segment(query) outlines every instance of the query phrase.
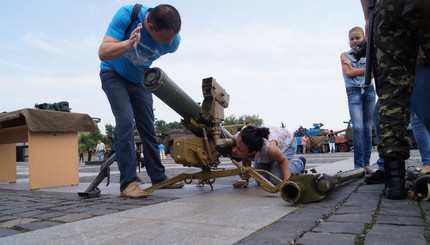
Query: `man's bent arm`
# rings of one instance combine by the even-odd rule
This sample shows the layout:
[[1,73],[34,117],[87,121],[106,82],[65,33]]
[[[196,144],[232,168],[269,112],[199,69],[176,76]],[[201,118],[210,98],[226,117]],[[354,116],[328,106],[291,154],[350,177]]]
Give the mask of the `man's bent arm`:
[[107,35],[106,34],[99,48],[98,54],[101,61],[112,60],[117,58],[121,56],[131,50],[133,49],[131,48],[130,47],[129,42],[128,40],[122,41],[118,41],[118,40]]

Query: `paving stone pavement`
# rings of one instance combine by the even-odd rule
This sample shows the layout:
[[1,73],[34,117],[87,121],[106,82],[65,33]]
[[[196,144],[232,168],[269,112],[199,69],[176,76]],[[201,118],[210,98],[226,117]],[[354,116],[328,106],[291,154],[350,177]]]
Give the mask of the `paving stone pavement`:
[[[270,226],[257,231],[248,237],[238,242],[238,244],[329,244],[333,245],[354,244],[430,244],[430,231],[428,217],[430,206],[430,202],[417,202],[409,199],[401,200],[389,200],[382,195],[384,184],[366,185],[363,179],[347,182],[340,185],[321,202],[303,205],[301,209],[289,214]],[[415,166],[419,167],[422,165],[418,151],[411,151],[411,157],[408,162],[408,166]]]
[[[346,182],[339,185],[320,202],[297,205],[295,210],[280,218],[275,222],[258,230],[250,231],[250,235],[239,240],[236,244],[408,244],[430,244],[430,231],[428,217],[430,210],[430,202],[417,202],[409,199],[401,200],[389,200],[382,196],[383,184],[375,185],[365,185],[363,179],[359,179]],[[141,199],[124,198],[117,195],[103,194],[100,198],[82,199],[75,193],[26,190],[6,188],[0,184],[0,244],[3,244],[2,237],[11,240],[16,234],[25,233],[60,225],[125,211],[166,202],[182,198],[180,195],[168,196],[159,195]],[[308,161],[307,166],[312,167],[314,163],[336,161],[350,157],[352,153],[333,156],[318,154],[306,154]],[[408,165],[417,166],[421,164],[419,152],[413,149]],[[230,184],[237,177],[227,177],[221,179],[217,179],[217,183]],[[114,172],[118,170],[112,165],[112,172],[111,183],[119,182],[119,175]],[[81,167],[80,173],[97,172],[97,167]],[[79,179],[82,184],[91,182],[95,177],[90,176],[84,176]],[[166,167],[167,174],[172,176],[181,171],[173,168]],[[138,174],[144,182],[149,182],[149,178],[143,172]],[[25,173],[19,173],[17,178],[29,178]],[[177,244],[194,244],[181,241]]]

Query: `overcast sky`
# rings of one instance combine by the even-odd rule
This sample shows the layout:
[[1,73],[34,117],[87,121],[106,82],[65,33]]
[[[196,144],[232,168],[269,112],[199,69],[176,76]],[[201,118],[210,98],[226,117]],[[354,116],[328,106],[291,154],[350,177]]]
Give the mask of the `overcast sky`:
[[[347,127],[343,122],[350,119],[340,61],[340,53],[349,50],[348,31],[355,26],[364,26],[363,14],[359,0],[333,0],[329,1],[313,0],[294,1],[290,0],[267,0],[263,1],[249,0],[178,0],[174,1],[139,1],[144,5],[153,7],[161,3],[169,3],[177,8],[182,18],[181,43],[176,53],[165,55],[153,63],[153,67],[159,67],[197,102],[202,102],[201,82],[203,78],[212,77],[230,94],[230,105],[225,111],[225,116],[258,115],[267,126],[280,126],[283,122],[292,132],[301,126],[308,128],[315,122],[325,123],[324,128],[338,130]],[[34,107],[34,103],[69,101],[72,112],[88,114],[102,119],[99,126],[103,134],[105,124],[116,124],[100,82],[98,48],[114,14],[122,5],[133,5],[137,1],[89,0],[47,0],[27,1],[3,1],[0,5],[0,83],[0,112]],[[155,117],[166,122],[180,121],[181,117],[154,96]]]

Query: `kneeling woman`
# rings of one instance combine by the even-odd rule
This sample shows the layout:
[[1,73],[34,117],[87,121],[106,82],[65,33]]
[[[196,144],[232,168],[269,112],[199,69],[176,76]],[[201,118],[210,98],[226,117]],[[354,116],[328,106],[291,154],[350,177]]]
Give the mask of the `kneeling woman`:
[[[233,148],[232,155],[237,158],[242,158],[242,162],[243,166],[250,166],[252,161],[255,169],[262,169],[268,171],[277,177],[282,180],[287,179],[291,176],[291,173],[303,173],[305,166],[306,158],[301,157],[297,160],[293,161],[296,152],[297,144],[296,138],[288,130],[283,128],[265,127],[256,128],[249,125],[236,136],[236,144]],[[279,183],[275,179],[267,174],[263,173],[262,176],[263,176],[275,185]],[[238,188],[237,182],[232,185]]]

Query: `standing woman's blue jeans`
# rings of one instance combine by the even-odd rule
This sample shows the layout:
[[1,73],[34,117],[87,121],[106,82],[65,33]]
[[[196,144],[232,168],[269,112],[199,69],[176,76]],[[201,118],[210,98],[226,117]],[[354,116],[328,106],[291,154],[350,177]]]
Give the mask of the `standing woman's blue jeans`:
[[372,120],[375,103],[376,94],[373,86],[369,86],[364,88],[354,87],[347,87],[346,89],[348,100],[349,111],[353,127],[353,140],[354,162],[354,168],[362,168],[370,165],[370,160],[372,148],[372,130],[373,124]]

